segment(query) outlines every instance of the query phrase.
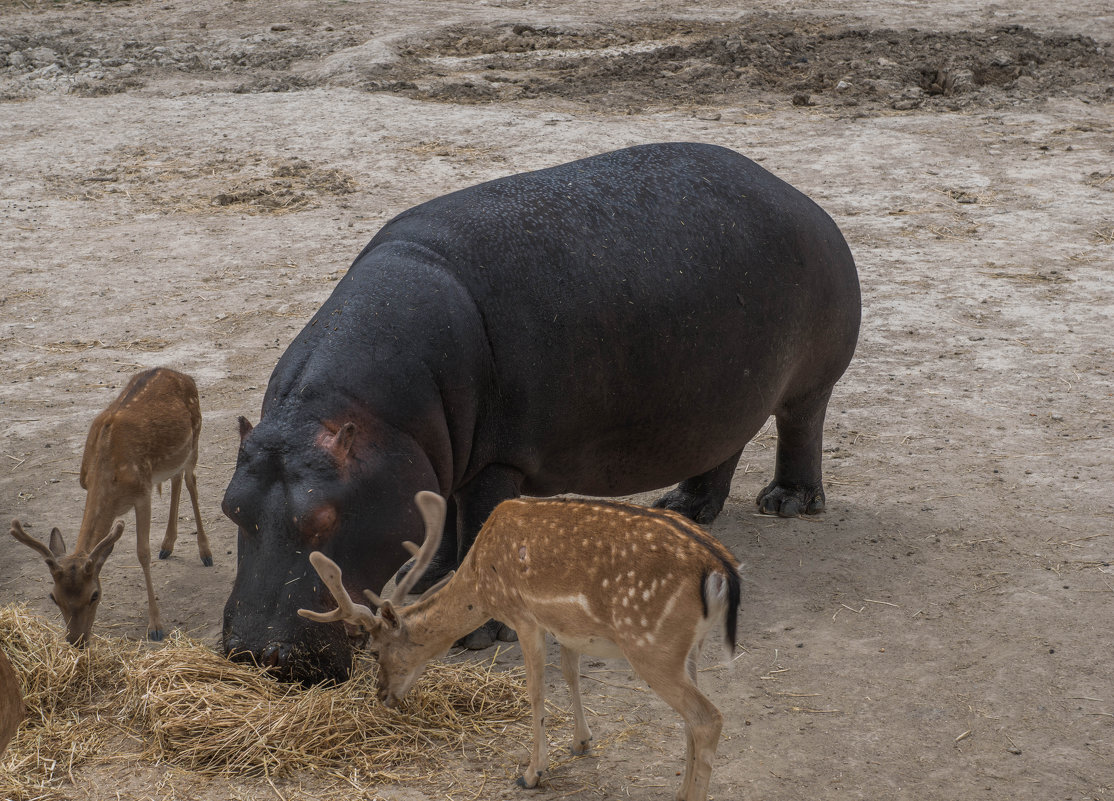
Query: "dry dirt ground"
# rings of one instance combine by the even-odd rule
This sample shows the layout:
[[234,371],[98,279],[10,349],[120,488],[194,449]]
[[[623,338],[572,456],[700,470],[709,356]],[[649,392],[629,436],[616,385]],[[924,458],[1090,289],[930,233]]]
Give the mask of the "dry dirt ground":
[[[738,657],[731,671],[710,664],[701,681],[726,718],[711,788],[716,799],[1114,799],[1114,576],[1112,420],[1114,400],[1114,3],[761,0],[743,6],[681,0],[480,0],[59,2],[0,0],[0,518],[19,517],[43,538],[54,524],[73,538],[84,502],[77,475],[87,425],[139,367],[168,364],[197,376],[204,412],[200,500],[218,564],[200,567],[187,504],[175,556],[154,566],[165,623],[213,643],[234,570],[234,530],[218,509],[236,455],[236,415],[255,417],[272,364],[378,227],[397,212],[450,189],[631,144],[692,139],[735,147],[812,196],[837,219],[857,256],[865,316],[857,356],[831,402],[825,447],[828,512],[810,520],[756,517],[752,500],[772,471],[773,429],[748,446],[724,514],[710,527],[747,565]],[[680,721],[622,667],[590,665],[586,689],[601,750],[556,768],[538,799],[672,799],[682,744]],[[183,770],[131,763],[78,775],[63,791],[73,798],[310,798],[313,778],[207,783]],[[121,544],[105,569],[99,632],[141,638],[145,627],[143,583],[132,549]],[[0,604],[22,600],[53,620],[40,558],[5,537],[0,543]],[[520,797],[497,764],[461,762],[467,782],[452,798]],[[390,800],[444,797],[441,790],[412,786],[367,788]],[[564,704],[563,686],[552,672],[553,697]],[[571,735],[552,731],[554,754]]]

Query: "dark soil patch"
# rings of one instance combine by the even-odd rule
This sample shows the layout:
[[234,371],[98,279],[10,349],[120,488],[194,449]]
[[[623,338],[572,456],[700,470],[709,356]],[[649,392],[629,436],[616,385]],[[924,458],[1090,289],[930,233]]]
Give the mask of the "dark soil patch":
[[[1108,48],[1085,36],[1042,35],[1018,26],[984,31],[942,32],[851,29],[808,19],[764,17],[742,23],[696,23],[675,20],[602,29],[537,28],[521,24],[453,28],[407,44],[403,51],[405,63],[365,89],[403,92],[417,98],[464,102],[553,97],[608,106],[653,107],[709,103],[741,103],[760,95],[809,97],[807,104],[882,105],[898,108],[988,106],[1037,101],[1058,92],[1098,97],[1114,95],[1114,60]],[[415,88],[400,88],[399,81],[414,83]]]

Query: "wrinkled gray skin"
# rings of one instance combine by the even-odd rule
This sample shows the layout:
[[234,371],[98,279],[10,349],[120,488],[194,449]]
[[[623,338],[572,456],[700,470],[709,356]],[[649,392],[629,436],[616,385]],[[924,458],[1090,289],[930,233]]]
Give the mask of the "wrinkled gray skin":
[[452,500],[444,539],[428,581],[457,565],[491,510],[509,496],[566,493],[613,497],[681,483],[657,503],[707,523],[720,512],[743,447],[773,414],[779,434],[775,476],[757,499],[762,512],[784,515],[818,512],[825,505],[821,479],[822,426],[830,393],[853,355],[860,319],[860,292],[852,255],[832,219],[805,196],[736,152],[706,144],[676,143],[635,147],[467,188],[405,211],[382,228],[280,360],[269,381],[258,426],[241,421],[241,450],[222,508],[239,527],[237,578],[225,609],[223,636],[226,652],[270,665],[284,678],[310,682],[347,677],[352,647],[341,625],[310,624],[296,614],[298,608],[330,609],[329,595],[307,560],[318,549],[341,565],[349,592],[380,588],[407,558],[400,542],[421,539],[422,526],[412,500],[418,490],[433,490]]

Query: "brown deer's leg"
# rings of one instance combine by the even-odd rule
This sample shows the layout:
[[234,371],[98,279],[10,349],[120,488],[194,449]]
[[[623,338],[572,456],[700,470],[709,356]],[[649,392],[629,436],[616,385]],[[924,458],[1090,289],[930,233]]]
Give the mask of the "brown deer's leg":
[[574,716],[575,726],[572,748],[572,753],[576,755],[582,755],[588,752],[592,735],[584,716],[579,686],[580,653],[561,645],[561,664],[562,672],[569,688]]
[[536,787],[547,763],[547,742],[544,729],[545,697],[544,669],[545,665],[544,630],[533,626],[518,630],[520,644],[524,659],[527,688],[532,710],[533,730],[533,741],[532,756],[523,776],[518,781],[519,785],[527,789]]
[[[660,651],[640,659],[638,654],[628,655],[628,659],[635,670],[661,698],[681,715],[686,725],[686,738],[692,753],[691,759],[686,758],[686,771],[676,798],[680,801],[706,801],[712,765],[722,727],[722,716],[716,707],[700,692],[689,674],[687,653],[684,660],[670,660]],[[674,665],[676,669],[665,669]]]
[[197,530],[197,539],[199,554],[203,565],[208,567],[214,564],[209,542],[204,530],[199,506],[196,476],[194,470],[194,465],[188,464],[184,471],[186,487],[189,493]]
[[135,505],[137,544],[137,555],[145,577],[148,599],[148,626],[147,637],[153,641],[161,641],[163,637],[157,601],[150,570],[150,542],[151,504],[150,491],[144,496],[138,498]]
[[183,476],[181,472],[171,477],[171,493],[167,526],[165,534],[158,557],[161,561],[169,558],[173,551],[177,536],[177,523]]

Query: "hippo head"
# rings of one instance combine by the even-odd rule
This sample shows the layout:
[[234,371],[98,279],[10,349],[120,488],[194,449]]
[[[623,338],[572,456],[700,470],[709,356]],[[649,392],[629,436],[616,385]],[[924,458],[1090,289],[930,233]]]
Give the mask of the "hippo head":
[[320,551],[342,566],[348,591],[356,598],[364,588],[380,589],[409,556],[400,543],[421,536],[422,523],[412,501],[415,491],[437,485],[427,461],[408,439],[352,422],[315,421],[295,423],[265,416],[256,428],[240,417],[241,442],[236,470],[223,498],[222,510],[238,527],[237,576],[224,610],[222,641],[224,652],[232,658],[268,666],[278,678],[307,684],[348,678],[354,644],[342,624],[319,625],[297,615],[299,607],[327,611],[336,604],[308,560],[310,552]]

